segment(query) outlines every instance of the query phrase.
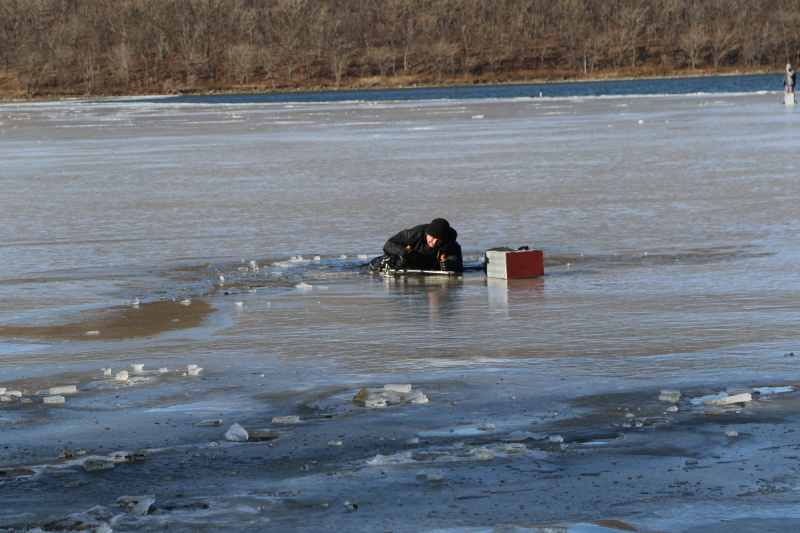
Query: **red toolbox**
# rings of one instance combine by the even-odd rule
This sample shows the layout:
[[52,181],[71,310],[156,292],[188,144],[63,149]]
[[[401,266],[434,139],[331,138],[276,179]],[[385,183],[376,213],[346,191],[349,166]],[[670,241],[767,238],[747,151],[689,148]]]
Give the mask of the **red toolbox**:
[[506,251],[489,250],[485,252],[486,277],[508,279],[538,277],[544,275],[543,254],[542,250],[510,250]]

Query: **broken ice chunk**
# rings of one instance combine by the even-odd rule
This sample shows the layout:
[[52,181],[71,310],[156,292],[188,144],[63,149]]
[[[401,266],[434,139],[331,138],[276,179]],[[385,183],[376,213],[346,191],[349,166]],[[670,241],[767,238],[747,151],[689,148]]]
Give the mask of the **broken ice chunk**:
[[312,289],[312,286],[303,282],[302,282],[294,286],[298,289],[305,290]]
[[738,431],[734,429],[733,429],[726,430],[726,436],[730,437],[734,437],[738,436]]
[[386,400],[382,398],[367,398],[364,402],[365,406],[369,408],[383,408],[387,406]]
[[411,391],[411,385],[401,384],[387,384],[383,390],[374,391],[364,388],[354,395],[353,401],[370,408],[378,408],[405,403],[428,403],[427,397],[419,391]]
[[495,458],[494,454],[493,454],[485,448],[476,448],[470,453],[478,460],[490,460]]
[[114,462],[106,458],[98,457],[90,457],[85,459],[83,463],[83,468],[88,472],[107,470],[114,468]]
[[52,395],[69,394],[76,393],[78,388],[74,385],[69,385],[67,386],[52,387],[48,389],[48,394]]
[[115,463],[125,463],[145,461],[145,454],[141,452],[121,451],[117,451],[110,454],[109,458]]
[[342,442],[341,440],[332,440],[327,442],[328,446],[337,447],[341,447],[343,443]]
[[143,367],[144,365],[140,363],[136,363],[138,364],[132,364],[131,366],[133,370],[133,371],[138,373],[143,371]]
[[508,442],[521,442],[529,439],[534,437],[531,433],[522,431],[513,431],[507,436],[502,439],[503,441]]
[[415,400],[420,399],[425,395],[421,391],[413,390],[409,392],[401,394],[401,402],[411,403]]
[[381,391],[371,395],[371,398],[378,399],[383,399],[387,405],[394,405],[399,404],[403,402],[403,394],[397,392],[387,391]]
[[213,427],[221,425],[222,421],[222,419],[204,419],[206,420],[202,420],[195,425],[198,427]]
[[552,435],[550,436],[549,437],[549,441],[552,443],[560,443],[564,442],[563,436],[559,435]]
[[225,434],[225,438],[229,441],[236,442],[244,442],[248,440],[249,436],[248,432],[240,425],[238,423],[234,423]]
[[716,398],[710,399],[705,401],[704,404],[710,406],[722,406],[731,405],[731,404],[748,402],[752,400],[752,397],[750,393],[744,393],[720,398]]
[[130,511],[133,515],[142,516],[146,515],[149,511],[150,508],[155,501],[155,497],[147,497],[139,501]]
[[188,364],[187,367],[187,371],[188,375],[196,376],[197,375],[203,370],[203,368],[196,364]]
[[272,423],[279,424],[295,424],[300,422],[300,419],[298,415],[286,415],[284,416],[277,416],[272,418]]
[[527,446],[522,443],[510,443],[503,446],[506,453],[522,453],[527,450]]
[[661,390],[658,399],[665,402],[675,403],[679,401],[682,393],[678,390]]
[[124,370],[119,372],[115,375],[115,380],[118,381],[127,381],[129,377],[129,373]]
[[97,330],[91,330],[93,331],[88,331],[87,330],[86,335],[91,336],[96,336],[100,334],[101,333]]
[[117,504],[132,514],[138,516],[143,516],[147,514],[150,508],[155,501],[155,495],[143,495],[141,496],[122,496],[117,499]]
[[43,398],[43,403],[46,404],[61,404],[65,403],[65,397],[61,395],[51,395],[53,396],[48,396]]

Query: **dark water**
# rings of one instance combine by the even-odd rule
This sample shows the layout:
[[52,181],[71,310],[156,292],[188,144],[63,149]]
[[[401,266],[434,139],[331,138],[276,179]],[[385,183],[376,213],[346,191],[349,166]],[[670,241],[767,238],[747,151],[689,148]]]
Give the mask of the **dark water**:
[[[214,96],[173,96],[155,99],[135,99],[139,101],[189,104],[229,103],[234,104],[363,102],[443,100],[505,99],[539,97],[557,98],[572,97],[671,95],[736,93],[750,93],[780,90],[782,86],[782,75],[770,75],[727,76],[579,82],[500,85],[484,85],[464,87],[392,89],[349,91],[298,92],[280,94],[253,94]],[[126,100],[114,99],[115,104]]]

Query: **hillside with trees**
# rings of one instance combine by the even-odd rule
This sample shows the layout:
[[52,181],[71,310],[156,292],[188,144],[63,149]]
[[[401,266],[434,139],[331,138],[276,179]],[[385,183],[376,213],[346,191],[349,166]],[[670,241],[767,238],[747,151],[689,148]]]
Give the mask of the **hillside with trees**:
[[796,62],[800,53],[800,0],[0,0],[0,97],[143,94],[218,91],[252,91],[483,83],[737,72],[782,71],[786,61]]

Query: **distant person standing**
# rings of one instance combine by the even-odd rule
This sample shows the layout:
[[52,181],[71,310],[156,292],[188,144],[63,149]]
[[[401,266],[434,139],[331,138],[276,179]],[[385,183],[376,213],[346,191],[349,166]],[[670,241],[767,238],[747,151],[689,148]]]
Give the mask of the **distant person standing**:
[[793,93],[796,80],[796,73],[793,69],[790,63],[787,63],[786,68],[786,72],[784,78],[785,93]]

